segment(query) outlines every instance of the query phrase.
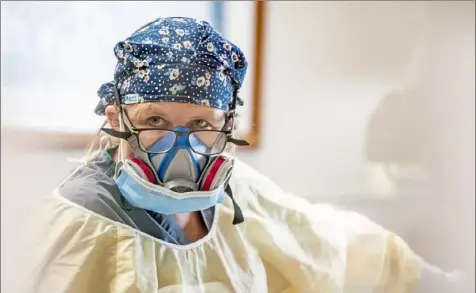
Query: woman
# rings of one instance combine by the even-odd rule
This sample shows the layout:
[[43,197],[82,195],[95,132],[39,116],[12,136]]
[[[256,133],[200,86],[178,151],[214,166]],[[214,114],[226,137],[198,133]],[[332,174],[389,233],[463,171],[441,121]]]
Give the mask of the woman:
[[396,236],[357,214],[342,212],[325,205],[312,205],[304,200],[284,192],[262,175],[234,158],[234,146],[247,143],[234,137],[235,121],[235,107],[241,104],[238,94],[246,73],[247,63],[241,50],[225,39],[207,23],[187,18],[161,18],[141,28],[126,40],[117,44],[114,51],[118,61],[112,82],[104,84],[99,91],[100,101],[95,113],[106,116],[109,127],[101,129],[119,143],[99,150],[65,180],[41,209],[36,231],[43,241],[36,246],[30,262],[35,270],[27,282],[28,292],[161,292],[303,292],[410,292],[419,278],[422,261]]

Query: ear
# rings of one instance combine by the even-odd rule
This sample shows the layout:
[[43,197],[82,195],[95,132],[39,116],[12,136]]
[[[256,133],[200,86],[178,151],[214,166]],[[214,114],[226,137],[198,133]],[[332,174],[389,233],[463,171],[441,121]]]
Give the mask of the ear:
[[119,131],[120,128],[119,119],[116,107],[115,107],[112,105],[108,105],[105,110],[106,118],[108,122],[112,129]]

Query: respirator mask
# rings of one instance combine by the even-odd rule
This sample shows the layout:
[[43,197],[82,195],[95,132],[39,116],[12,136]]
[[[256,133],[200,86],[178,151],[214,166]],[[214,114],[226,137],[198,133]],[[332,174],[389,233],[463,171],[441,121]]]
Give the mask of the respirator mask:
[[223,202],[226,195],[231,197],[235,214],[233,224],[237,224],[243,222],[243,214],[233,198],[229,182],[232,172],[234,161],[234,154],[224,154],[227,143],[243,146],[249,144],[245,141],[232,138],[234,110],[228,112],[222,130],[191,130],[184,126],[179,126],[172,129],[165,129],[151,128],[143,129],[135,128],[131,123],[124,108],[120,105],[116,105],[120,115],[120,123],[123,131],[118,131],[108,128],[102,128],[103,131],[114,137],[126,140],[129,144],[133,152],[133,157],[129,159],[122,158],[122,146],[119,150],[119,161],[116,166],[116,183],[122,195],[132,206],[165,215],[185,213],[204,210]]

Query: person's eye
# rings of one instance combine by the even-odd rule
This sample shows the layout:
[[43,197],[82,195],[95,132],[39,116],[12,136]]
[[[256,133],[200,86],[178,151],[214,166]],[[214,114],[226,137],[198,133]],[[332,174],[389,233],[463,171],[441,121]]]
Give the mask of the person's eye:
[[148,118],[147,121],[148,126],[155,128],[163,128],[167,126],[167,121],[161,117],[157,116],[155,116]]
[[198,119],[191,122],[191,130],[199,130],[208,129],[212,128],[210,124],[210,123],[203,119]]

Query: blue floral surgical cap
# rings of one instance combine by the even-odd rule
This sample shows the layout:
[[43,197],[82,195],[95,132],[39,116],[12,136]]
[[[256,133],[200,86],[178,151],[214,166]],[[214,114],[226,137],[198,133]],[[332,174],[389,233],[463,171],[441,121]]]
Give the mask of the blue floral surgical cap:
[[247,62],[244,55],[239,48],[227,40],[210,26],[207,22],[193,19],[181,18],[161,18],[142,28],[124,41],[118,43],[113,50],[118,61],[114,74],[114,81],[103,84],[98,91],[100,101],[94,112],[99,115],[104,115],[106,106],[112,104],[116,98],[114,94],[116,83],[120,96],[121,104],[132,104],[144,102],[178,102],[204,105],[227,111],[242,84],[247,70]]

